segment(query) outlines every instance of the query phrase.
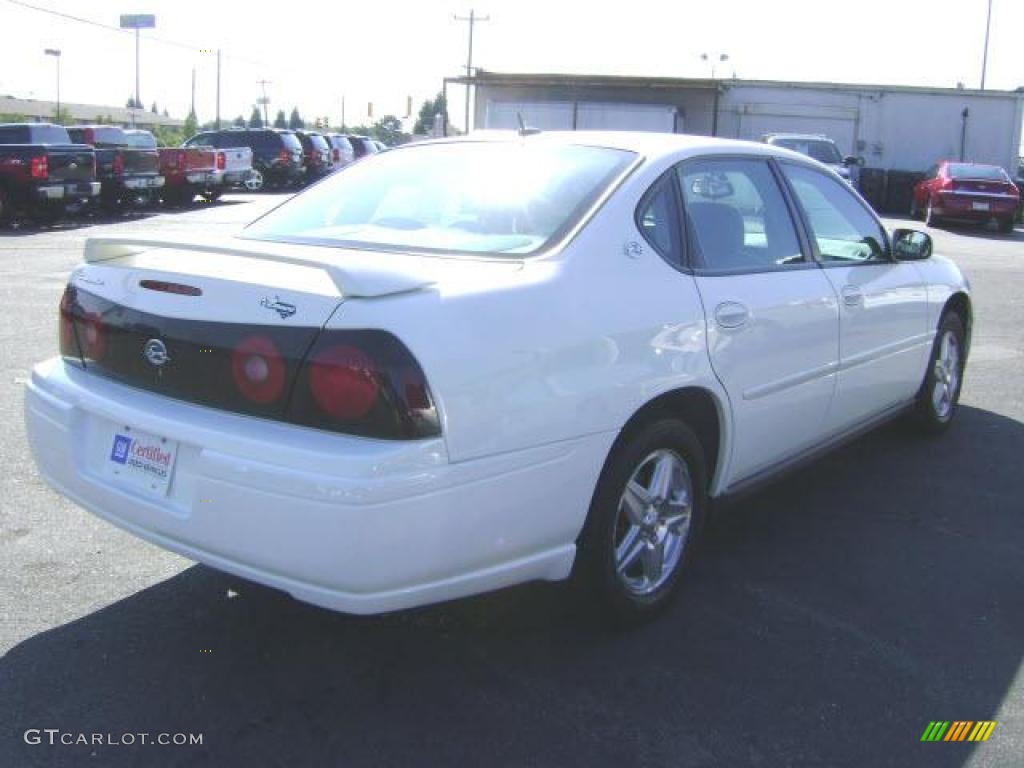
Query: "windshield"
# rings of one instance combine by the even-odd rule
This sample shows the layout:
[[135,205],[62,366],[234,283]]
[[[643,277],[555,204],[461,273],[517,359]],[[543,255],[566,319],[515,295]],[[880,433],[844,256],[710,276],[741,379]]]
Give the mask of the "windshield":
[[955,179],[983,180],[1005,182],[1009,181],[1009,177],[1000,167],[959,163],[950,163],[947,168],[947,172],[950,178]]
[[422,145],[385,153],[352,166],[289,201],[257,221],[246,230],[246,237],[371,248],[518,255],[533,253],[569,230],[636,155],[615,149],[579,146],[547,146],[525,143],[466,143]]
[[828,140],[818,139],[789,138],[775,140],[775,145],[792,150],[808,156],[822,163],[832,165],[842,165],[842,158],[834,143]]

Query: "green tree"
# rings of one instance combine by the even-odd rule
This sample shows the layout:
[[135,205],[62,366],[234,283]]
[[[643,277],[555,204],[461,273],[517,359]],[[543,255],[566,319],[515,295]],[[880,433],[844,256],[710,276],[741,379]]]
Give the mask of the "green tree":
[[73,125],[74,121],[69,110],[65,108],[61,108],[60,110],[55,110],[53,122],[60,125]]
[[134,96],[130,96],[126,103],[126,109],[141,109],[143,105],[139,102],[137,102]]
[[232,124],[236,127],[242,128],[246,128],[246,120],[242,115],[238,115],[234,120]]
[[254,106],[248,122],[248,128],[263,128],[263,122],[258,107]]
[[294,106],[288,121],[288,128],[295,130],[300,130],[305,128],[305,123],[302,119],[297,108]]
[[284,110],[278,110],[277,114],[274,120],[273,125],[274,128],[284,129],[288,127],[288,122]]
[[153,102],[150,109],[151,113],[155,114],[159,114],[159,111],[156,102]]
[[413,134],[429,134],[433,129],[435,115],[439,114],[446,115],[447,111],[447,104],[443,92],[439,92],[433,100],[428,99],[424,101],[420,108],[416,122],[413,128]]
[[182,131],[185,137],[188,138],[194,135],[198,132],[198,122],[197,117],[194,111],[190,111],[183,124]]
[[163,126],[155,125],[151,131],[156,139],[159,147],[172,147],[179,146],[187,137],[182,134],[182,129],[169,126]]
[[393,146],[407,142],[411,136],[402,131],[402,122],[396,117],[392,115],[385,115],[373,125],[370,130],[370,134],[388,146]]
[[9,123],[21,123],[28,122],[28,119],[26,115],[15,113],[2,113],[0,116],[0,122]]

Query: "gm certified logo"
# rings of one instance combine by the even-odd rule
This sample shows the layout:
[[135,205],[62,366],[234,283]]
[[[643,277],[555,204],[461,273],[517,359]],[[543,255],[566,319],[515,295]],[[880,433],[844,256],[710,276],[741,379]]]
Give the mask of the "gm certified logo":
[[170,361],[170,358],[166,346],[162,340],[153,338],[147,341],[144,346],[143,350],[143,354],[149,363],[158,368]]

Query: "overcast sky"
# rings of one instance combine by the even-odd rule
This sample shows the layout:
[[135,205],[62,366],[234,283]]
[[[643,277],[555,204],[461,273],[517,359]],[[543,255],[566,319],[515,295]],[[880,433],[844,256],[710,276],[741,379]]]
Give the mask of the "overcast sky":
[[[541,0],[481,0],[474,8],[491,19],[477,26],[474,64],[493,71],[589,73],[697,77],[711,74],[700,53],[731,56],[716,74],[748,78],[856,82],[977,87],[980,80],[987,0],[633,0],[606,4]],[[442,0],[364,0],[360,2],[271,2],[264,0],[24,0],[29,4],[117,26],[120,13],[154,13],[158,28],[142,33],[141,98],[183,118],[188,109],[192,68],[197,70],[196,106],[201,122],[214,118],[216,56],[197,49],[223,49],[222,117],[247,116],[260,92],[256,80],[267,78],[272,111],[297,105],[305,118],[326,115],[339,122],[343,94],[349,124],[366,120],[367,102],[374,101],[375,116],[404,113],[407,95],[416,105],[439,90],[443,76],[461,74],[466,55],[466,26],[451,17],[468,13],[470,5]],[[0,0],[0,94],[51,100],[55,94],[55,61],[42,55],[44,47],[62,48],[62,96],[65,101],[121,105],[134,91],[134,39],[130,34],[89,26]],[[987,87],[1011,90],[1024,84],[1024,0],[994,0]],[[452,118],[461,122],[461,96],[452,92]],[[181,42],[192,48],[175,47],[159,40]]]

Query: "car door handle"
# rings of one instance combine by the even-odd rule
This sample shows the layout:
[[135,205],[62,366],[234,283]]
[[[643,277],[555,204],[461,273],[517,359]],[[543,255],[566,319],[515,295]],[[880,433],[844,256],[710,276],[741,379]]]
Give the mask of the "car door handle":
[[843,302],[846,306],[854,307],[863,304],[864,295],[860,289],[851,285],[846,285],[841,290]]
[[746,306],[737,302],[727,301],[717,305],[714,314],[717,324],[723,328],[739,328],[746,324],[750,315],[749,311]]

